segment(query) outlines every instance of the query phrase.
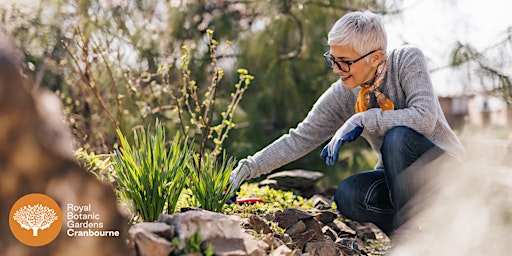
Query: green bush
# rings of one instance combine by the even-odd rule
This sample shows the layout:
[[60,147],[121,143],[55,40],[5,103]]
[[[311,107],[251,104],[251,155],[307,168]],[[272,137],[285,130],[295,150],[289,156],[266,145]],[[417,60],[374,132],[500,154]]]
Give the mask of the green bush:
[[166,210],[167,213],[173,213],[179,196],[185,184],[185,179],[188,174],[187,165],[191,156],[186,139],[181,139],[177,133],[168,150],[165,144],[166,140],[165,131],[157,119],[156,123],[154,135],[147,129],[142,128],[140,132],[134,130],[134,135],[135,145],[132,147],[120,130],[117,130],[118,135],[121,143],[121,147],[115,151],[113,170],[114,169],[113,179],[117,184],[117,190],[121,198],[133,204],[135,210],[135,214],[144,221],[155,221]]
[[236,162],[232,157],[228,159],[224,153],[221,163],[209,155],[204,155],[202,159],[199,159],[199,155],[195,154],[194,158],[193,171],[190,172],[190,188],[195,198],[201,206],[204,209],[216,212],[220,212],[225,204],[233,195],[235,191],[231,189],[232,185],[228,184],[230,174]]

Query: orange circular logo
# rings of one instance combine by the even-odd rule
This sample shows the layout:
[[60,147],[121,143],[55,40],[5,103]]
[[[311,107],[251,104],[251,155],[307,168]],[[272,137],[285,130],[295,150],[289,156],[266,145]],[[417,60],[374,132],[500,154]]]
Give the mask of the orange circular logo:
[[47,244],[54,240],[60,232],[62,225],[62,215],[61,210],[56,202],[51,198],[43,194],[33,193],[24,196],[17,200],[10,210],[9,219],[9,224],[11,231],[16,238],[22,243],[29,246],[42,246]]

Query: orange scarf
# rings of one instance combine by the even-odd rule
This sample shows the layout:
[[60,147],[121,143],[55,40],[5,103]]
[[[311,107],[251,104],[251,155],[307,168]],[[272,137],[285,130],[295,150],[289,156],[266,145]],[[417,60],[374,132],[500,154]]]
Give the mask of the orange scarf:
[[361,89],[358,94],[357,103],[356,101],[355,109],[356,113],[363,112],[370,108],[370,93],[373,92],[377,100],[379,107],[383,110],[394,110],[394,105],[392,101],[377,89],[382,83],[386,73],[388,66],[388,62],[386,59],[385,62],[379,65],[377,68],[373,85],[363,84]]

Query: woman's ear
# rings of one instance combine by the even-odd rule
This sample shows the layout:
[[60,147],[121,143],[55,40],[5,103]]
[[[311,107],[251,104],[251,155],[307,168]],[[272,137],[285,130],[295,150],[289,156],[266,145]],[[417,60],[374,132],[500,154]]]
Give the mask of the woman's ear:
[[370,59],[370,63],[372,67],[376,67],[383,61],[384,55],[384,54],[383,50],[379,50],[372,54],[372,55]]

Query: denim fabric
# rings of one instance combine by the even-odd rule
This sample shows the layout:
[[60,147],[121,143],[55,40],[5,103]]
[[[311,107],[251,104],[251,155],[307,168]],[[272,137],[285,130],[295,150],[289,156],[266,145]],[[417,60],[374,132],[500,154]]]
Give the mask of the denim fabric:
[[399,126],[389,130],[384,137],[381,151],[384,168],[359,173],[347,178],[340,183],[334,198],[340,213],[352,220],[363,222],[372,222],[385,232],[389,236],[395,230],[407,221],[407,202],[412,199],[416,192],[425,182],[425,164],[445,153],[423,135],[407,127]]

